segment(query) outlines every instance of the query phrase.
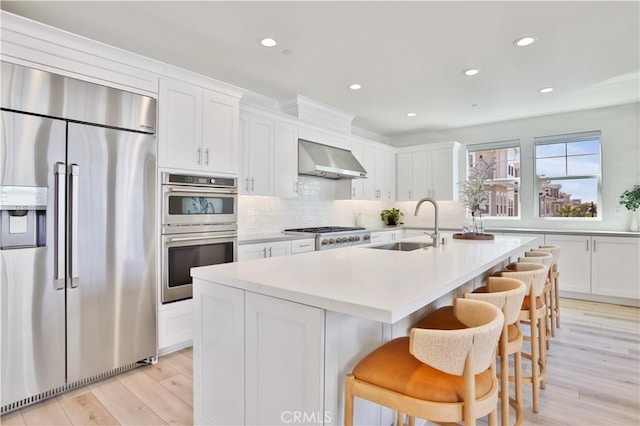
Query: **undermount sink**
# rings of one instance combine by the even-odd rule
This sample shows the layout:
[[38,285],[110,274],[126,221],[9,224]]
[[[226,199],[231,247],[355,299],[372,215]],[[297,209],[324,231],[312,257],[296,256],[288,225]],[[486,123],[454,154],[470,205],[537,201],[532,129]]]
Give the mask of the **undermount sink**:
[[394,243],[390,243],[381,245],[373,246],[369,246],[365,248],[386,250],[405,251],[410,251],[429,248],[428,247],[433,247],[433,243],[426,243],[404,242],[398,242]]

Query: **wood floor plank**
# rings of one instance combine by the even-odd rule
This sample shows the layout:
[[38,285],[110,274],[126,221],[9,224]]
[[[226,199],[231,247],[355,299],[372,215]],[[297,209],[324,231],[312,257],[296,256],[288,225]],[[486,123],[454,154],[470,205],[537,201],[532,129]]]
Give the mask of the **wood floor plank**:
[[32,425],[72,425],[72,422],[60,406],[56,398],[50,398],[50,399],[29,407],[23,408],[21,411],[25,424]]
[[88,386],[96,397],[109,411],[120,424],[137,425],[158,425],[167,424],[132,392],[121,383],[118,379],[114,377]]
[[189,425],[193,424],[193,411],[191,407],[173,394],[143,371],[133,371],[117,376],[118,380],[165,421],[167,424],[184,425]]
[[184,375],[180,373],[172,377],[165,379],[160,382],[164,387],[182,400],[190,406],[193,407],[193,380],[189,379]]
[[178,352],[162,357],[162,362],[171,366],[184,375],[190,379],[193,379],[193,363],[192,359],[180,352]]
[[74,425],[118,425],[119,423],[110,413],[100,401],[96,398],[94,394],[88,391],[70,398],[65,398],[58,401],[60,405]]
[[154,379],[154,380],[159,382],[163,380],[176,375],[179,374],[179,371],[164,361],[163,363],[157,363],[154,365],[149,365],[141,368],[140,370],[143,371]]
[[183,349],[179,352],[191,359],[193,358],[193,347],[189,347],[184,349]]
[[11,426],[24,425],[26,424],[21,412],[18,410],[13,412],[5,414],[1,417],[0,422],[1,425]]

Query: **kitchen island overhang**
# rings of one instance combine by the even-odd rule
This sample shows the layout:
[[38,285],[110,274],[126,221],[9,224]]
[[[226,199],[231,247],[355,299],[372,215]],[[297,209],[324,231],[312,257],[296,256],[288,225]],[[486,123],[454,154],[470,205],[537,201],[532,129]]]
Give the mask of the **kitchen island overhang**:
[[[432,304],[449,303],[463,290],[467,291],[489,273],[505,265],[510,259],[541,243],[537,237],[497,236],[493,241],[455,240],[439,247],[405,252],[372,249],[364,246],[191,269],[194,280],[194,418],[196,423],[251,424],[290,424],[295,417],[305,424],[338,424],[342,422],[343,377],[367,353],[388,340],[405,334],[413,317]],[[356,423],[383,424],[391,422],[391,412],[364,401],[356,401]],[[419,237],[402,241],[426,242],[429,238]]]

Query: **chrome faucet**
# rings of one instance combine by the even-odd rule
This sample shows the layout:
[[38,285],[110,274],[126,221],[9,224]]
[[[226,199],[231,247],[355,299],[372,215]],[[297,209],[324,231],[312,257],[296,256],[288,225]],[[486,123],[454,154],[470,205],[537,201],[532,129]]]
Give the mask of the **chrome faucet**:
[[434,218],[436,223],[434,225],[435,229],[432,234],[424,233],[431,237],[433,241],[433,247],[439,247],[439,228],[438,224],[439,214],[439,207],[437,203],[433,198],[428,197],[420,200],[418,202],[413,216],[417,216],[420,208],[422,204],[427,201],[433,204],[435,212]]

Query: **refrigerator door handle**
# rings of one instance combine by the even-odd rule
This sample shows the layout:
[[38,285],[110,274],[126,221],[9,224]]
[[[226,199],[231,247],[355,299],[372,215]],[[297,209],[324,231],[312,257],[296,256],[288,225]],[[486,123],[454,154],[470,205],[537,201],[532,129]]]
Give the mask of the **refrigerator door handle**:
[[65,189],[66,167],[64,163],[59,162],[55,164],[55,222],[55,257],[54,264],[55,268],[54,275],[54,284],[56,290],[61,290],[65,288],[65,237],[65,214],[64,210],[65,202]]
[[79,286],[78,266],[78,233],[77,233],[79,222],[78,210],[79,190],[78,186],[79,176],[79,166],[76,164],[71,164],[70,169],[70,188],[71,192],[70,205],[71,214],[70,233],[70,249],[71,257],[70,261],[71,281],[71,288],[75,288]]

